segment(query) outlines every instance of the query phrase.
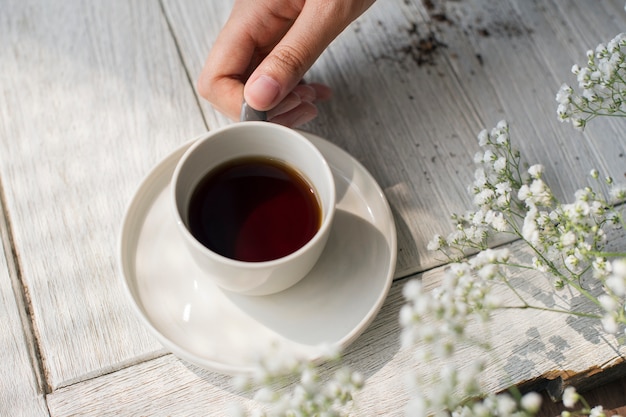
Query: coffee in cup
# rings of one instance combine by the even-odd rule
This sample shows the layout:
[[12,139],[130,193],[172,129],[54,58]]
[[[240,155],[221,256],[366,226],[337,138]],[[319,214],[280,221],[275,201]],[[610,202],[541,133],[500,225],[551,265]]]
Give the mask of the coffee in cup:
[[317,232],[321,224],[322,213],[316,190],[298,170],[287,163],[276,159],[260,156],[250,156],[230,160],[215,168],[199,181],[191,196],[187,214],[190,233],[201,243],[209,249],[223,256],[240,261],[253,262],[269,261],[289,255],[304,246]]

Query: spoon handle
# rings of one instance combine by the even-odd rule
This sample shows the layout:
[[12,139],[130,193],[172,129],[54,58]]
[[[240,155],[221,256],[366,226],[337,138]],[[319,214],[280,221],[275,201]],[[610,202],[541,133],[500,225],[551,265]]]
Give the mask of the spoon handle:
[[240,121],[267,121],[267,114],[265,111],[261,111],[251,108],[244,100],[242,107],[240,117]]

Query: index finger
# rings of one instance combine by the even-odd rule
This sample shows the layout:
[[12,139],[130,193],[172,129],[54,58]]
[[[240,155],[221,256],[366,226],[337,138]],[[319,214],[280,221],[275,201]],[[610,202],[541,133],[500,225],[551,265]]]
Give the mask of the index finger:
[[[287,7],[282,0],[274,0],[270,3],[253,0],[237,0],[226,23],[222,29],[206,61],[198,82],[198,90],[201,95],[209,100],[217,109],[233,119],[237,119],[243,98],[243,85],[256,67],[274,47],[287,32],[298,14],[299,10]],[[280,13],[275,13],[274,8],[279,8]]]
[[246,30],[242,30],[239,20],[229,19],[218,36],[206,60],[198,80],[197,87],[199,94],[213,104],[216,109],[232,119],[238,118],[243,96],[243,85],[257,60],[255,43]]

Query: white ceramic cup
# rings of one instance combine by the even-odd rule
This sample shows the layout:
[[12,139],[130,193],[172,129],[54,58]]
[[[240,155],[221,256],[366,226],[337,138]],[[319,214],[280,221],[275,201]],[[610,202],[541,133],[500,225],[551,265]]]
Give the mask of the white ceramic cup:
[[[176,221],[188,251],[207,277],[225,290],[250,295],[265,295],[278,292],[291,287],[307,275],[319,258],[326,244],[334,216],[336,197],[334,179],[329,165],[318,149],[306,138],[295,130],[268,122],[240,122],[209,132],[190,147],[177,164],[172,180],[172,198]],[[273,260],[257,262],[240,261],[223,256],[209,249],[194,237],[189,229],[188,212],[192,194],[199,182],[212,170],[228,161],[243,157],[266,157],[282,161],[298,171],[312,185],[321,206],[321,225],[315,235],[302,247],[289,255]]]

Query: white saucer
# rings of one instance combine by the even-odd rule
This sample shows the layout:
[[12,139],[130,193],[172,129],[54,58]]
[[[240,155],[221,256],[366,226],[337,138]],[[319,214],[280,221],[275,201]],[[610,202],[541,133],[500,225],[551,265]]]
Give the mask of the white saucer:
[[392,282],[397,253],[396,232],[391,211],[381,189],[365,168],[344,151],[329,142],[311,134],[302,132],[317,146],[327,159],[334,174],[337,188],[337,210],[332,232],[324,252],[313,270],[298,284],[280,293],[258,297],[230,293],[203,279],[203,275],[185,250],[182,240],[179,236],[169,202],[169,182],[177,162],[193,141],[179,148],[156,166],[143,181],[127,209],[120,237],[120,265],[125,284],[139,317],[166,348],[182,359],[206,369],[229,374],[243,373],[252,371],[257,355],[275,344],[282,350],[315,362],[326,352],[329,345],[344,348],[356,339],[372,321],[382,305]]

